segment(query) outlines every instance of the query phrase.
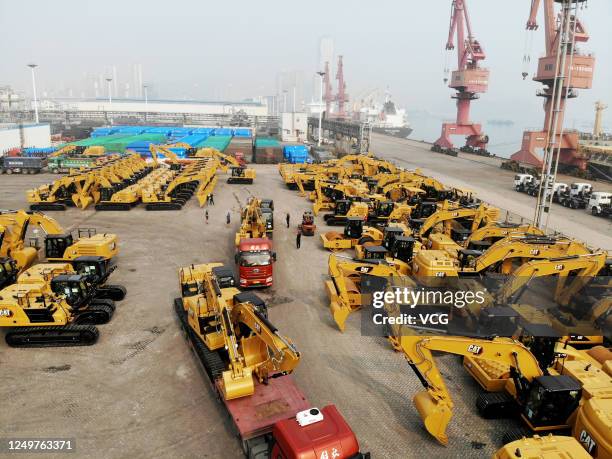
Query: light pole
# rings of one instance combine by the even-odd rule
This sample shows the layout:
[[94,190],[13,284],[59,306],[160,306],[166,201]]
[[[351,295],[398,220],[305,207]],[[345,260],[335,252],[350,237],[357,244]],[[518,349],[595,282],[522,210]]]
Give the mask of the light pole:
[[287,96],[288,92],[285,88],[285,90],[283,90],[283,112],[287,113]]
[[323,101],[323,77],[325,76],[325,72],[321,71],[318,72],[316,72],[318,76],[319,74],[320,80],[320,96],[319,113],[318,140],[318,144],[319,148],[321,146],[322,128],[322,123]]
[[39,122],[39,118],[37,100],[37,96],[35,80],[35,74],[34,70],[37,66],[37,64],[32,63],[27,66],[31,68],[32,79],[33,89],[34,104],[35,116],[35,121],[37,125]]
[[148,106],[148,87],[147,85],[143,85],[144,90],[145,104],[145,113],[144,117],[146,123],[147,120]]
[[[106,78],[106,79],[108,87],[109,110],[109,113],[112,109],[112,94],[111,83],[113,79],[109,77]],[[111,114],[109,121],[110,119],[110,123],[112,126],[112,116]]]

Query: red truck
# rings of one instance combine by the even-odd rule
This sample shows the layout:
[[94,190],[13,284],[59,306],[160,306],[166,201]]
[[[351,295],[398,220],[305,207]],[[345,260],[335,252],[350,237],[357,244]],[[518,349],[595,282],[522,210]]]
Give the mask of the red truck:
[[[174,307],[192,349],[200,361],[213,389],[227,410],[240,439],[245,456],[250,459],[370,459],[370,453],[361,453],[357,438],[346,421],[334,405],[329,405],[321,409],[313,408],[295,382],[291,374],[270,378],[265,385],[256,381],[254,395],[227,400],[223,396],[221,376],[215,377],[210,374],[214,370],[219,371],[220,361],[215,360],[213,354],[198,337],[188,323],[188,318],[181,298],[177,298],[174,303]],[[255,300],[256,304],[262,300]]]
[[239,241],[235,259],[238,268],[239,282],[240,288],[251,287],[268,287],[272,285],[273,281],[273,264],[276,260],[276,255],[273,251],[272,240],[267,238],[244,238]]

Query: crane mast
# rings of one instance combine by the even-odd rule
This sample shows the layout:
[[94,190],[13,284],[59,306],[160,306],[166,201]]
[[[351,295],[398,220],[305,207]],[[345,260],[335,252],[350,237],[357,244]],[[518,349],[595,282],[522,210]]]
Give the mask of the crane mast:
[[[563,123],[567,99],[577,97],[575,89],[591,89],[595,57],[578,52],[576,44],[588,42],[589,36],[578,17],[579,7],[588,0],[532,0],[530,13],[526,26],[527,31],[534,31],[538,29],[537,15],[542,4],[544,17],[545,55],[539,59],[536,74],[532,80],[542,83],[544,88],[536,93],[544,99],[545,119],[543,129],[539,131],[524,131],[520,150],[512,155],[511,159],[523,164],[542,167],[544,174],[549,170],[548,162],[555,165],[549,169],[556,172],[558,163],[568,167],[584,170],[588,159],[578,152],[578,132],[564,132]],[[555,3],[561,4],[560,13],[555,14]]]
[[481,125],[470,121],[470,105],[472,100],[479,98],[479,94],[486,92],[488,87],[489,71],[479,66],[479,62],[485,59],[485,54],[480,43],[474,38],[467,9],[466,0],[453,0],[452,4],[448,38],[445,48],[450,51],[455,49],[454,39],[456,35],[457,47],[457,70],[453,71],[448,86],[457,92],[451,97],[457,100],[457,112],[456,121],[443,123],[441,136],[434,144],[434,148],[441,149],[454,149],[450,135],[465,135],[467,144],[461,150],[472,151],[479,149],[485,150],[489,139],[482,133]]
[[343,119],[346,115],[345,109],[345,105],[348,99],[346,92],[346,84],[344,79],[343,70],[343,56],[338,56],[338,65],[337,69],[336,78],[338,81],[338,90],[336,98],[338,109],[336,116]]

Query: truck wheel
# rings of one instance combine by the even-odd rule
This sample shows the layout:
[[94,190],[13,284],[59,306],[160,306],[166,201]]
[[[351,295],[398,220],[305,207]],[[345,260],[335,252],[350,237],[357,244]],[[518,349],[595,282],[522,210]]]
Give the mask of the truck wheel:
[[55,168],[54,168],[49,171],[53,174],[58,174],[59,172],[59,170]]
[[599,213],[596,207],[594,205],[591,210],[592,215],[597,216],[599,215]]
[[9,169],[6,170],[6,174],[10,175],[13,174],[13,170],[9,168]]

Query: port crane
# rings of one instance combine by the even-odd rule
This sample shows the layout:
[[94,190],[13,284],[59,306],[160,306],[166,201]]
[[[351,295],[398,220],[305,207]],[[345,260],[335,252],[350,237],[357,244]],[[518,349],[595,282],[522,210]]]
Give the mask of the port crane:
[[338,82],[338,91],[336,96],[336,100],[338,108],[337,117],[342,118],[346,118],[345,105],[348,100],[348,96],[346,93],[346,84],[344,79],[343,70],[343,56],[339,55],[338,58],[338,65],[336,74],[336,78]]
[[[550,164],[555,163],[554,169],[556,173],[557,163],[578,168],[582,170],[586,169],[587,157],[578,152],[578,132],[564,132],[563,125],[567,99],[577,97],[575,89],[591,89],[593,74],[595,60],[593,56],[582,53],[577,49],[577,44],[589,41],[589,36],[578,16],[580,6],[586,3],[586,0],[532,0],[530,14],[526,26],[527,31],[534,31],[538,29],[537,15],[541,5],[543,5],[545,25],[545,55],[539,59],[536,73],[533,80],[543,84],[544,88],[536,93],[543,98],[545,115],[543,130],[538,131],[528,130],[523,133],[521,149],[512,155],[511,159],[524,164],[542,167],[545,174]],[[562,7],[559,13],[555,14],[555,3],[559,3]],[[539,153],[540,149],[544,149],[544,158]],[[523,72],[524,78],[528,72]]]
[[479,98],[479,94],[487,92],[490,70],[479,67],[479,62],[485,59],[485,53],[479,41],[474,38],[467,9],[466,0],[452,0],[450,23],[446,49],[450,51],[455,49],[454,36],[456,32],[458,65],[457,70],[452,72],[448,86],[458,92],[451,97],[457,99],[457,114],[456,121],[443,123],[441,136],[434,144],[434,149],[450,149],[454,148],[450,135],[466,135],[466,145],[461,149],[468,151],[485,150],[489,139],[482,133],[481,125],[470,121],[470,107],[471,101]]

